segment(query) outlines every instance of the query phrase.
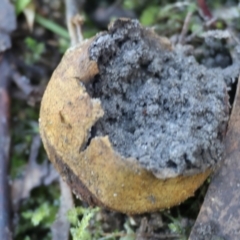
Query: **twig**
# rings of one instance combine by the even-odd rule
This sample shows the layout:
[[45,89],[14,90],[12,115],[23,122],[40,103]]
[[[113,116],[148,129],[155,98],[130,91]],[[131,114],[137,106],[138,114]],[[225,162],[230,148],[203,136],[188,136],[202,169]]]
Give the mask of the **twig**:
[[193,33],[187,37],[185,39],[185,43],[189,43],[190,42],[203,31],[204,27],[208,28],[213,24],[215,23],[216,19],[217,18],[214,18],[210,19],[211,20],[205,22],[203,27],[201,28],[197,31]]
[[20,91],[15,92],[17,91],[12,90],[11,95],[13,97],[25,100],[31,106],[35,106],[36,103],[41,101],[43,90],[41,87],[37,86],[33,86],[30,82],[30,81],[27,77],[22,75],[18,72],[14,66],[12,66],[12,71],[11,78],[16,85]]
[[10,142],[9,125],[9,96],[7,91],[9,82],[8,79],[8,72],[9,66],[3,55],[0,61],[0,70],[1,74],[0,75],[0,233],[1,239],[11,239],[10,224],[10,208],[8,175],[9,157]]
[[179,234],[165,233],[154,233],[153,234],[152,229],[149,229],[149,225],[148,221],[146,217],[143,217],[141,221],[141,223],[139,229],[138,228],[136,239],[142,240],[147,239],[165,239],[165,240],[170,239],[175,239],[180,237]]
[[212,14],[207,5],[205,0],[197,0],[198,5],[201,11],[202,11],[203,17],[207,19],[208,20],[209,20],[213,18]]
[[187,34],[188,29],[191,19],[193,12],[188,12],[184,21],[183,27],[181,33],[179,37],[179,41],[177,41],[181,44],[183,44],[185,40],[186,32]]
[[33,165],[31,166],[37,165],[37,159],[39,152],[39,150],[41,146],[41,142],[40,135],[38,134],[33,137],[31,146],[30,150],[29,159],[29,165]]
[[61,196],[60,201],[60,207],[55,221],[52,225],[51,227],[52,235],[52,240],[67,240],[69,239],[69,235],[70,223],[67,218],[67,215],[68,211],[74,207],[74,202],[71,189],[70,188],[63,180],[62,178],[59,179],[60,183]]
[[230,34],[232,38],[236,43],[236,44],[240,46],[240,41],[238,37],[237,37],[235,32],[233,30],[229,29]]
[[80,4],[79,1],[73,0],[65,0],[66,14],[66,19],[69,33],[71,40],[71,45],[74,46],[79,43],[83,40],[82,29],[82,25],[84,21],[84,20],[83,16],[79,15],[79,8]]
[[21,91],[27,96],[29,96],[34,90],[33,86],[30,85],[29,80],[27,77],[23,76],[21,76],[18,72],[13,70],[12,78],[14,82]]

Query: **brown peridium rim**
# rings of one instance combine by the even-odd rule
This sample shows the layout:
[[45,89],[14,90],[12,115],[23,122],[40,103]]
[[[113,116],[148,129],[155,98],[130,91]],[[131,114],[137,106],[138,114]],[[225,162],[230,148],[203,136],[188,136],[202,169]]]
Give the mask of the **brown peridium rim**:
[[[76,194],[91,205],[103,206],[107,208],[129,214],[136,214],[154,211],[170,207],[178,204],[194,194],[195,191],[204,181],[208,177],[212,170],[208,168],[205,172],[189,176],[181,176],[164,180],[156,178],[152,173],[144,169],[137,163],[135,159],[130,158],[126,159],[114,151],[107,136],[103,137],[96,137],[92,139],[87,147],[85,146],[89,136],[89,132],[91,128],[95,123],[104,113],[99,100],[91,99],[82,83],[90,81],[99,72],[96,63],[88,59],[88,47],[94,39],[90,39],[66,53],[61,62],[54,72],[43,97],[40,113],[40,131],[45,148],[51,161]],[[150,32],[151,35],[158,44],[162,44],[161,39]]]
[[73,171],[69,168],[67,164],[65,164],[61,157],[57,155],[55,151],[53,146],[50,145],[48,141],[46,141],[47,149],[48,147],[49,155],[53,157],[52,158],[55,164],[54,163],[55,166],[58,170],[61,176],[63,176],[64,180],[70,185],[72,190],[77,197],[84,200],[86,202],[91,206],[100,206],[104,207],[104,204],[92,194],[79,178],[75,175]]

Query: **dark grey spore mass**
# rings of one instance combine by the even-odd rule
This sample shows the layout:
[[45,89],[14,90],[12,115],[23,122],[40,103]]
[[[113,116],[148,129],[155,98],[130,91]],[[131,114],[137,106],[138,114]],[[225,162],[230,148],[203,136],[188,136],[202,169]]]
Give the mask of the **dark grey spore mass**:
[[90,59],[97,62],[99,69],[99,74],[86,89],[93,98],[100,98],[105,114],[96,124],[94,130],[97,136],[108,135],[115,150],[123,156],[136,158],[142,166],[151,171],[159,178],[172,177],[183,174],[191,174],[203,171],[222,159],[224,151],[222,141],[228,118],[228,100],[225,83],[222,76],[198,64],[193,57],[187,57],[180,53],[163,47],[157,38],[152,36],[151,32],[141,27],[137,20],[117,20],[107,32],[99,34],[89,49]]

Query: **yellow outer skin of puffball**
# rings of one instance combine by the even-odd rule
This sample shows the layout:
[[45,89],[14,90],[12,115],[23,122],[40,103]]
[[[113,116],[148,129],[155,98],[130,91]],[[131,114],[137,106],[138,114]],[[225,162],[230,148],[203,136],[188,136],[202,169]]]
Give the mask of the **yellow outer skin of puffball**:
[[[179,204],[194,194],[195,190],[201,185],[211,172],[210,169],[202,173],[190,176],[180,176],[164,180],[156,178],[152,173],[142,168],[135,159],[130,158],[126,159],[115,152],[107,136],[103,137],[96,137],[92,139],[89,145],[85,148],[89,133],[91,128],[100,117],[104,114],[100,100],[92,99],[86,91],[84,86],[81,82],[85,83],[91,80],[98,72],[98,68],[96,63],[89,60],[88,53],[88,49],[93,39],[89,39],[72,49],[67,51],[59,65],[54,72],[45,92],[42,100],[39,120],[40,126],[40,131],[44,146],[50,159],[63,177],[77,194],[81,194],[83,199],[89,202],[94,199],[94,203],[110,209],[129,214],[138,214],[146,212],[150,212],[171,207]],[[76,187],[76,178],[80,180],[81,184],[79,188],[83,190],[79,192]],[[59,164],[59,158],[64,164]],[[75,178],[70,175],[74,174]]]

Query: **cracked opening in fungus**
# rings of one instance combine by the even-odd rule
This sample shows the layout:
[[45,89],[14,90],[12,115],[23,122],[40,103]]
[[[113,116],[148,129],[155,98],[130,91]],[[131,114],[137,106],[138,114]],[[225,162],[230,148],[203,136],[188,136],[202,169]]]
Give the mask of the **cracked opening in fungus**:
[[228,100],[225,83],[222,76],[215,71],[212,71],[197,63],[193,57],[188,57],[176,50],[166,49],[163,44],[159,44],[160,39],[155,37],[150,31],[142,28],[137,20],[117,20],[108,31],[98,35],[89,48],[90,59],[97,62],[100,72],[86,88],[89,94],[94,98],[100,99],[105,114],[95,125],[93,131],[95,136],[103,136],[108,135],[114,150],[126,158],[133,157],[145,168],[151,171],[159,178],[173,177],[183,174],[193,174],[203,171],[222,159],[224,150],[222,141],[228,118]]

